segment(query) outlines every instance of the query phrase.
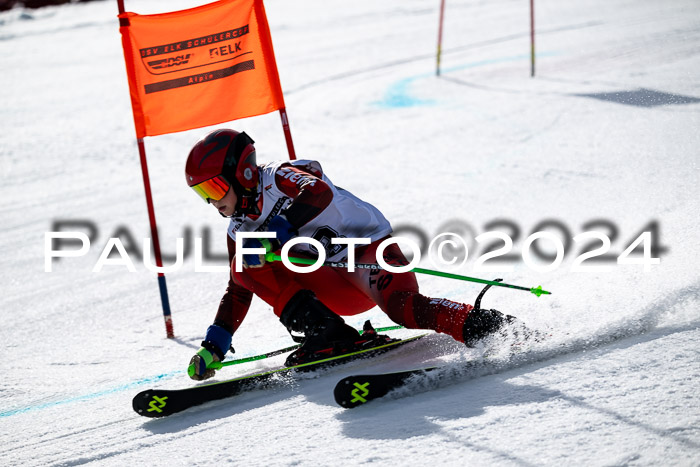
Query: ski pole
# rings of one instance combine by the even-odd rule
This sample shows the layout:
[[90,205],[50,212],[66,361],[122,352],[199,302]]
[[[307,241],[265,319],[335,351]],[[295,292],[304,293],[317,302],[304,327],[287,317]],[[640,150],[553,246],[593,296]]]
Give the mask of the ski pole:
[[[528,291],[537,296],[552,294],[550,292],[542,289],[542,286],[534,287],[529,288],[505,283],[444,272],[421,268],[414,268],[409,271],[411,272],[460,280],[520,290]],[[293,263],[311,265],[316,264],[316,259],[289,257],[289,261]],[[360,269],[382,270],[380,265],[372,263],[356,263],[354,267]],[[348,268],[349,264],[345,262],[324,261],[323,266],[339,268]],[[265,255],[266,261],[281,261],[282,257],[271,252]]]
[[[221,369],[222,367],[240,364],[243,363],[260,360],[278,355],[295,350],[301,346],[301,344],[297,344],[292,346],[258,355],[243,358],[239,359],[221,362],[213,362],[206,367],[209,369]],[[396,326],[381,327],[376,329],[377,332],[382,332],[391,330],[404,329],[403,326],[396,325]],[[360,330],[359,332],[361,335],[364,331]]]

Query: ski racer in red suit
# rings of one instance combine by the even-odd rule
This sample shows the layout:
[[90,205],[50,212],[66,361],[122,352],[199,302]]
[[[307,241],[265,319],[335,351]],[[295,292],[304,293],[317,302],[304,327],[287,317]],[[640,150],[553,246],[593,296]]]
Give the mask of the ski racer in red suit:
[[[245,319],[254,293],[269,304],[287,330],[305,335],[302,347],[288,357],[287,365],[309,361],[316,351],[332,347],[340,342],[358,342],[361,336],[338,315],[358,314],[377,306],[393,321],[408,328],[436,330],[470,346],[514,319],[494,310],[474,310],[471,305],[427,297],[420,293],[414,273],[394,273],[384,270],[356,269],[351,273],[346,269],[322,267],[311,273],[294,273],[281,262],[265,262],[265,255],[245,255],[242,259],[243,269],[237,273],[234,260],[238,233],[272,231],[277,238],[245,238],[242,247],[277,251],[289,240],[297,236],[316,238],[326,247],[327,261],[342,261],[348,259],[347,245],[331,244],[332,237],[367,238],[371,243],[354,247],[355,261],[359,263],[375,263],[377,246],[392,233],[391,226],[378,209],[333,184],[316,161],[298,160],[257,165],[253,139],[234,130],[222,129],[211,132],[195,144],[188,157],[185,171],[188,185],[229,220],[227,243],[232,267],[228,285],[213,323],[207,330],[202,346],[191,360],[188,372],[193,379],[201,380],[213,376],[215,370],[206,368],[211,362],[222,360],[230,347],[233,335]],[[393,244],[384,250],[384,259],[389,264],[400,265],[408,262],[397,245]],[[316,257],[317,253],[309,244],[299,243],[291,249],[290,256]]]

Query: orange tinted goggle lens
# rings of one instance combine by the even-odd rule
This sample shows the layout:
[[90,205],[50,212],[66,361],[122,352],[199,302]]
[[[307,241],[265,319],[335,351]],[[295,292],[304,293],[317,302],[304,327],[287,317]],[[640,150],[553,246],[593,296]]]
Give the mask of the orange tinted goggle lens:
[[222,199],[229,189],[230,185],[222,176],[217,176],[213,178],[200,183],[192,187],[195,192],[206,201],[213,200],[217,201]]

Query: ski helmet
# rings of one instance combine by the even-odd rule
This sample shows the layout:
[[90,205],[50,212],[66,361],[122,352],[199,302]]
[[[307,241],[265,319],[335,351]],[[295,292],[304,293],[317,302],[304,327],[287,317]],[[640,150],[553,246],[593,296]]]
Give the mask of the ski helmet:
[[248,213],[257,214],[257,205],[259,173],[256,161],[254,142],[246,133],[228,129],[220,129],[209,133],[197,142],[191,150],[187,159],[185,170],[187,184],[209,203],[209,199],[218,200],[224,197],[229,189],[233,188],[238,198],[236,209],[236,213]]

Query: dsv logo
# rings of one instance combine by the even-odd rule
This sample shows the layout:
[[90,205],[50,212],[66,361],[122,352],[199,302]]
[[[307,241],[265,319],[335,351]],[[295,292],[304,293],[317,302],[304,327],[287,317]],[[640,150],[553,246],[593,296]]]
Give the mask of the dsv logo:
[[190,59],[194,54],[190,53],[186,54],[148,62],[149,66],[154,69],[160,69],[183,65],[187,64],[190,60]]

